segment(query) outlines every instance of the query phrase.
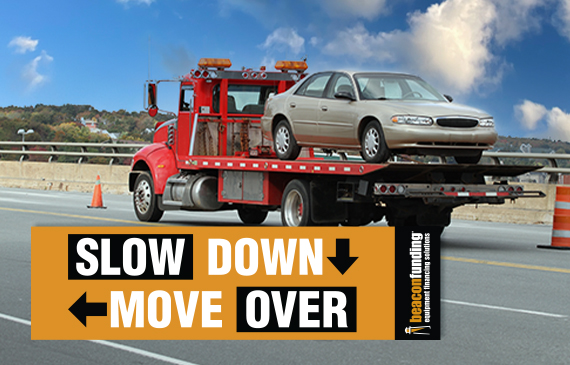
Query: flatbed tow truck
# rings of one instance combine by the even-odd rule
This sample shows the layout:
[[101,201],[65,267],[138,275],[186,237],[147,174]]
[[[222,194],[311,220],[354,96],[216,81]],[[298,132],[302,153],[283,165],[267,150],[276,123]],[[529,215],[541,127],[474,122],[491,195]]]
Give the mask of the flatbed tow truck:
[[[271,142],[264,139],[259,126],[265,102],[270,95],[283,92],[306,76],[306,62],[280,61],[275,65],[277,72],[250,69],[230,70],[231,62],[227,59],[201,59],[197,68],[178,80],[180,87],[179,111],[176,118],[156,125],[153,143],[136,153],[129,179],[129,189],[133,194],[135,213],[140,221],[159,221],[165,210],[209,211],[235,210],[244,224],[255,225],[263,223],[269,211],[280,210],[283,226],[340,225],[359,226],[386,219],[389,226],[435,226],[441,229],[450,224],[452,209],[467,204],[498,204],[526,197],[544,197],[541,191],[525,191],[522,185],[509,185],[505,180],[486,184],[485,177],[512,177],[532,171],[538,167],[471,164],[430,164],[399,162],[373,164],[362,161],[338,160],[334,161],[316,157],[312,149],[305,149],[296,161],[279,160],[273,151]],[[162,81],[147,81],[148,101],[144,106],[152,117],[157,113],[157,85]]]

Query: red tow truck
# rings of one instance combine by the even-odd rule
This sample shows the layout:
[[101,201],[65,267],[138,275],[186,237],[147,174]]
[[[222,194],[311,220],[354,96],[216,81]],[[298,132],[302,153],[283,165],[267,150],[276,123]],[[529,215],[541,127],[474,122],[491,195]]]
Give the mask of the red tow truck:
[[[160,220],[165,210],[211,211],[236,210],[243,223],[250,225],[262,224],[269,211],[280,210],[283,226],[339,225],[354,226],[365,225],[385,218],[390,226],[435,226],[443,228],[449,224],[453,208],[467,204],[502,204],[508,199],[545,196],[541,191],[525,191],[521,185],[510,185],[505,181],[486,184],[485,176],[510,177],[532,171],[537,167],[523,166],[448,164],[429,164],[402,162],[375,164],[343,159],[334,161],[316,157],[311,149],[306,149],[296,161],[280,161],[272,150],[272,142],[263,138],[260,125],[265,102],[270,95],[283,92],[306,76],[307,64],[302,61],[280,61],[275,65],[276,71],[244,69],[230,71],[231,63],[229,59],[201,59],[196,69],[180,79],[180,98],[177,118],[156,124],[153,144],[142,149],[135,155],[129,179],[129,189],[133,194],[135,212],[139,220],[152,222]],[[153,117],[158,111],[156,100],[158,81],[147,81],[148,103],[145,107]]]

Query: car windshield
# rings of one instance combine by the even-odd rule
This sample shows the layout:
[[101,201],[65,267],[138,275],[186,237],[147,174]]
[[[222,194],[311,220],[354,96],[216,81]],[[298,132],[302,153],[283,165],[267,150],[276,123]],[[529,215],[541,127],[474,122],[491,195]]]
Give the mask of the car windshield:
[[417,77],[409,75],[378,73],[362,73],[354,75],[359,91],[361,100],[419,100],[442,101],[446,100],[441,94],[423,80]]

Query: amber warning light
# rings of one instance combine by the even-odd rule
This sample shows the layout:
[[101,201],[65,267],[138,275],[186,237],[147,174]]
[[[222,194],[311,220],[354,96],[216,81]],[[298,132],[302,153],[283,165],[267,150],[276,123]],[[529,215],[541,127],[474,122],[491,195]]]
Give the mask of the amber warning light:
[[198,64],[198,66],[204,68],[211,67],[215,67],[220,69],[227,68],[231,67],[232,63],[231,63],[230,59],[215,58],[201,58]]
[[298,71],[305,71],[308,67],[305,61],[277,61],[276,66],[275,64],[275,69],[283,71],[295,70]]

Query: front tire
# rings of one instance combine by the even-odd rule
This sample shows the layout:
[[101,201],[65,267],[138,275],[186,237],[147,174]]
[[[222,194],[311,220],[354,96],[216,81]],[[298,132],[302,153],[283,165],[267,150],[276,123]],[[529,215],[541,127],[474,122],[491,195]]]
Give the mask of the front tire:
[[310,190],[310,186],[308,182],[303,180],[293,180],[289,182],[284,191],[281,206],[281,216],[283,225],[296,227],[303,226],[312,226],[314,224],[311,218]]
[[390,156],[390,152],[386,144],[380,123],[375,120],[368,122],[362,133],[361,140],[361,155],[366,162],[373,163],[379,163],[386,162]]
[[295,160],[299,156],[301,148],[298,146],[289,124],[286,120],[281,120],[277,125],[275,129],[273,134],[274,146],[274,150],[278,158],[282,160]]
[[248,207],[242,206],[244,207],[238,208],[238,213],[239,217],[244,224],[251,225],[258,225],[264,222],[268,215],[268,211],[255,208]]
[[140,221],[149,222],[158,222],[164,213],[158,206],[157,196],[154,192],[154,186],[152,178],[148,172],[141,172],[136,179],[133,197],[134,209],[137,217]]

